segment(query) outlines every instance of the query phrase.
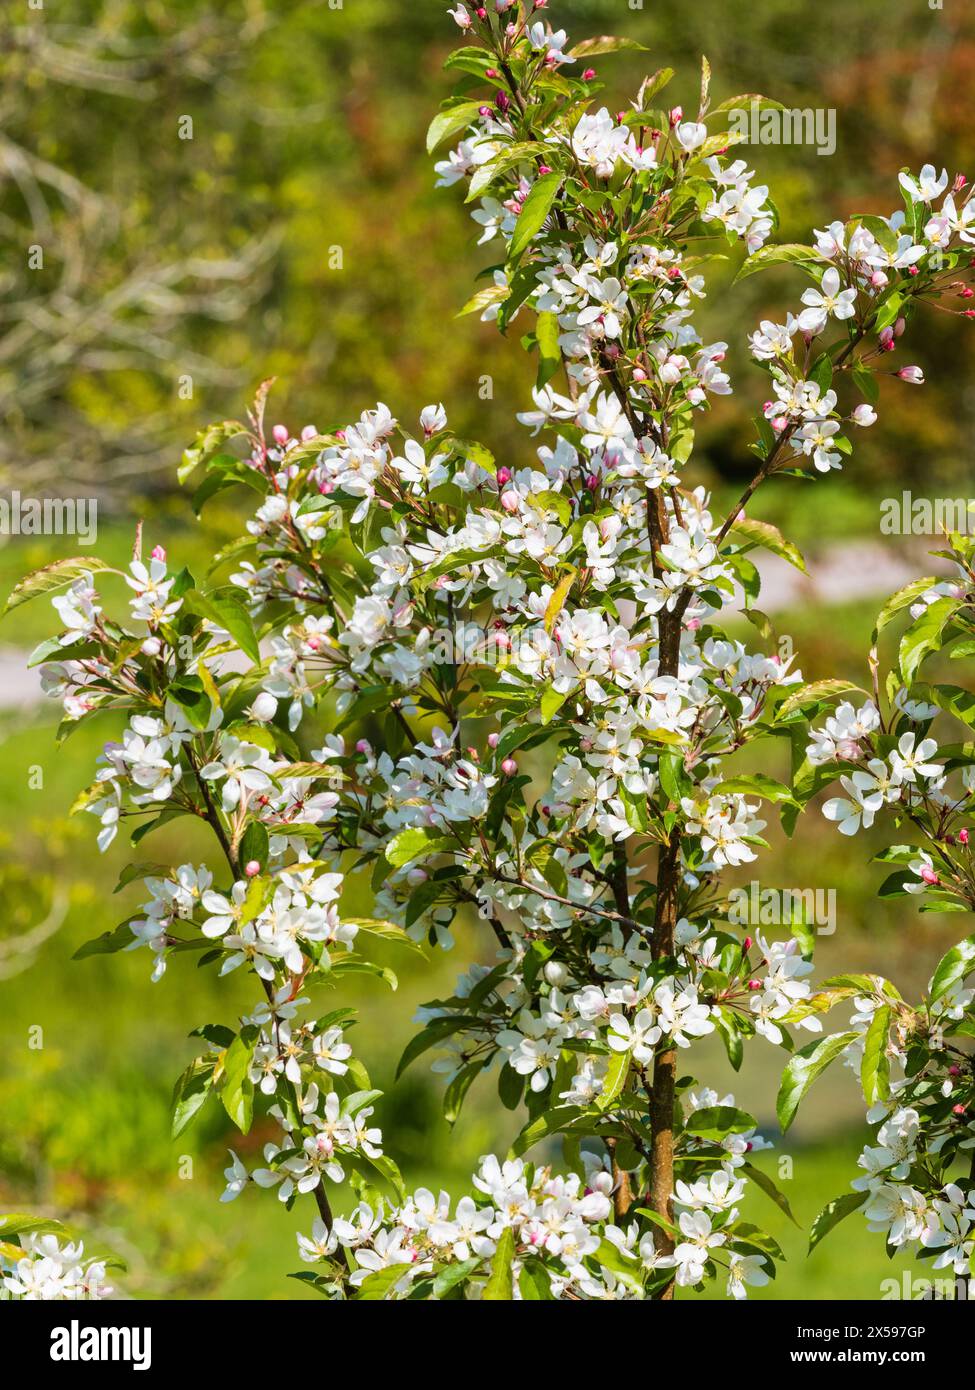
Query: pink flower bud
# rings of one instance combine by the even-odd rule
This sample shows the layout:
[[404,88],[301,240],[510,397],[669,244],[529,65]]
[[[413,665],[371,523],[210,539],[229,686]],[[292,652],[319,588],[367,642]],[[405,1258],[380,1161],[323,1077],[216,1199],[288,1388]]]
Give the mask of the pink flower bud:
[[751,936],[746,936],[743,941],[743,950],[746,954],[750,950],[753,943]]
[[503,493],[500,498],[501,506],[510,514],[514,514],[519,510],[520,504],[520,499],[517,492],[510,490]]
[[968,845],[969,841],[969,830],[966,828],[962,828],[958,834],[958,841],[963,845]]
[[962,1117],[966,1115],[967,1111],[965,1105],[959,1103],[952,1107],[952,1113],[957,1116]]
[[282,424],[277,424],[273,427],[272,434],[274,439],[279,445],[283,445],[287,443],[289,436],[289,432],[286,426]]
[[760,981],[752,979],[748,981],[747,987],[749,991],[754,992],[758,991],[762,988]]
[[647,374],[643,367],[638,366],[633,369],[632,378],[634,381],[641,382],[647,380]]
[[419,867],[415,867],[408,872],[407,876],[407,881],[411,886],[415,887],[427,881],[428,875],[426,871]]
[[916,265],[911,265],[907,268],[907,272],[911,277],[915,277],[919,275],[919,267]]
[[671,128],[675,127],[683,118],[683,111],[681,106],[676,106],[669,111],[669,121]]
[[309,424],[302,428],[301,435],[301,441],[306,442],[316,437],[318,432],[316,426]]
[[695,617],[688,620],[685,625],[685,630],[692,632],[697,631],[702,627],[701,619]]
[[586,477],[585,484],[586,488],[591,492],[597,491],[599,484],[599,480],[598,476],[594,474],[591,474]]
[[510,106],[510,100],[505,92],[499,90],[496,95],[496,105],[499,111],[503,114],[507,112]]
[[588,82],[594,80],[596,77],[596,70],[592,68],[586,68],[582,75],[582,80]]
[[881,270],[877,269],[872,274],[870,278],[870,283],[873,288],[878,289],[884,288],[888,283],[888,276]]
[[357,752],[364,756],[370,755],[372,751],[370,741],[363,739],[357,741],[355,747]]
[[952,186],[952,192],[955,193],[960,192],[967,184],[967,177],[962,173],[957,173]]
[[550,166],[544,164],[540,164],[537,171],[539,175],[546,175],[552,172],[552,170]]
[[924,383],[924,375],[922,369],[916,365],[911,365],[900,368],[896,374],[900,379],[910,384],[920,385]]
[[886,349],[892,344],[893,336],[893,329],[888,326],[881,331],[878,337],[878,341],[881,347]]
[[958,1065],[952,1064],[948,1069],[949,1076],[958,1077],[962,1075],[962,1070]]
[[151,559],[162,562],[166,562],[166,551],[162,545],[156,545],[151,552]]
[[919,871],[919,875],[922,880],[929,885],[935,885],[939,884],[940,880],[936,872],[926,864]]
[[490,748],[494,749],[497,748],[501,736],[497,733],[490,733],[488,737],[487,741]]
[[494,115],[491,107],[487,105],[483,105],[479,107],[479,115],[484,118],[489,118]]
[[258,860],[249,860],[245,866],[244,871],[246,877],[252,878],[258,875],[261,870],[261,866]]
[[508,757],[503,760],[501,764],[501,770],[508,776],[513,776],[517,771],[517,762],[512,758]]
[[497,470],[496,479],[499,487],[504,487],[511,479],[512,475],[511,470],[503,466]]
[[496,79],[499,75],[498,71],[495,67],[490,67],[485,70],[485,77],[490,80]]

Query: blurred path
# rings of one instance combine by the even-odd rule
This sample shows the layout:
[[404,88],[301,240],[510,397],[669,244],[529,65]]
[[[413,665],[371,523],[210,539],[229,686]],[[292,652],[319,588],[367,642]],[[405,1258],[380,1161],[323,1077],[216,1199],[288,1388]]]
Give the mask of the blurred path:
[[[778,557],[759,550],[751,552],[763,581],[758,607],[770,614],[801,605],[828,606],[872,596],[882,597],[926,573],[937,572],[942,564],[928,557],[929,540],[907,550],[901,537],[890,543],[852,541],[831,547],[818,556],[807,555],[808,577]],[[0,710],[26,709],[44,702],[38,668],[27,670],[28,652],[15,647],[0,647]]]

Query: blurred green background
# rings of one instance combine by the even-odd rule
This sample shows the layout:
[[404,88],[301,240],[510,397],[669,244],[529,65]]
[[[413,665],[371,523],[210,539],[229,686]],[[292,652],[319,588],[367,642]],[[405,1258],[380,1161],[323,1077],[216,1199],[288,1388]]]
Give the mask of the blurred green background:
[[[138,517],[178,562],[199,565],[240,528],[241,515],[218,499],[196,524],[172,477],[180,449],[209,418],[238,414],[259,379],[277,374],[271,418],[334,428],[382,398],[406,421],[429,401],[443,400],[459,434],[484,438],[498,458],[526,458],[532,446],[513,414],[528,405],[532,370],[520,349],[471,317],[454,320],[491,248],[479,248],[458,192],[435,191],[422,134],[449,83],[440,65],[457,38],[442,1],[330,0],[47,0],[39,11],[18,0],[0,18],[0,490],[99,497],[99,553],[124,560]],[[193,1052],[190,1027],[232,1016],[251,1001],[241,977],[219,982],[184,961],[153,987],[144,954],[71,961],[76,946],[129,915],[134,890],[111,896],[125,848],[98,857],[90,825],[65,818],[111,726],[79,731],[55,752],[56,710],[33,701],[22,653],[54,627],[44,602],[20,610],[0,628],[0,1043],[0,1209],[40,1208],[74,1222],[129,1259],[125,1289],[143,1297],[305,1297],[284,1275],[298,1267],[293,1230],[311,1228],[312,1202],[289,1217],[267,1193],[218,1204],[229,1128],[214,1108],[175,1143],[167,1139],[171,1084]],[[673,100],[693,106],[702,51],[714,65],[716,98],[761,91],[791,106],[837,108],[837,153],[768,147],[747,151],[781,207],[780,240],[802,240],[834,218],[897,206],[896,170],[932,159],[953,173],[971,153],[969,115],[975,41],[971,14],[951,0],[939,11],[917,0],[784,2],[676,4],[676,0],[560,0],[550,16],[574,35],[633,33],[651,52],[597,60],[611,110],[623,107],[646,70],[674,66]],[[773,587],[775,625],[795,642],[806,677],[840,674],[858,680],[885,577],[928,572],[923,543],[878,535],[878,500],[908,487],[923,496],[965,495],[970,477],[975,343],[970,322],[933,313],[896,358],[925,367],[927,387],[882,390],[881,418],[845,472],[815,485],[783,480],[757,509],[806,546],[817,589]],[[764,885],[836,888],[839,928],[821,947],[822,970],[882,968],[907,991],[919,991],[958,923],[876,900],[870,837],[843,843],[814,809],[790,843],[779,836],[758,869]],[[696,1074],[754,1111],[777,1146],[758,1161],[780,1177],[802,1224],[848,1184],[864,1134],[853,1075],[829,1074],[786,1139],[777,1136],[773,1102],[782,1055],[756,1041],[743,1077],[733,1078],[721,1051],[702,1052]],[[748,362],[743,341],[757,319],[796,303],[801,285],[786,269],[716,291],[700,315],[707,340],[726,339],[736,392],[708,417],[696,459],[698,476],[730,500],[748,474],[749,422],[765,380]],[[481,1083],[452,1134],[440,1115],[440,1083],[416,1065],[379,1106],[389,1145],[411,1180],[460,1189],[480,1153],[505,1148],[514,1120]],[[397,995],[368,984],[342,1000],[362,1007],[354,1043],[380,1085],[389,1082],[417,1003],[448,991],[456,973],[492,946],[468,923],[453,955],[400,961]],[[804,1236],[770,1208],[764,1214],[790,1258],[764,1297],[875,1298],[894,1267],[856,1216],[806,1261]],[[0,547],[0,594],[31,568],[78,550],[71,538],[12,538]],[[238,1149],[252,1165],[269,1135],[259,1124]],[[157,857],[185,858],[186,845],[160,834]],[[41,246],[44,266],[28,270],[28,248]]]

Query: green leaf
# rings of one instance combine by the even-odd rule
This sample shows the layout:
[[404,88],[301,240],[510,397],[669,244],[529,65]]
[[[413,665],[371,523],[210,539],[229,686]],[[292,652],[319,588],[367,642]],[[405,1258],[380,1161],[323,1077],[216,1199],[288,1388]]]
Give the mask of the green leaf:
[[862,1206],[867,1199],[867,1194],[863,1192],[849,1192],[831,1200],[816,1217],[811,1226],[808,1253],[810,1253],[837,1224]]
[[456,842],[448,839],[440,831],[417,828],[410,828],[399,832],[390,842],[385,851],[385,857],[388,863],[395,867],[401,867],[412,861],[427,858],[439,853],[459,847]]
[[466,1064],[454,1077],[447,1088],[444,1099],[444,1115],[447,1122],[451,1126],[456,1122],[468,1091],[486,1065],[485,1059],[479,1059]]
[[848,1045],[859,1038],[859,1033],[851,1031],[815,1040],[797,1051],[785,1069],[777,1100],[777,1113],[782,1130],[786,1131],[792,1122],[803,1098],[815,1080]]
[[203,1058],[198,1058],[189,1065],[176,1082],[173,1095],[172,1137],[175,1138],[184,1131],[205,1103],[210,1090],[214,1069],[213,1061]]
[[793,543],[786,540],[775,526],[770,523],[741,517],[731,526],[731,531],[783,558],[803,573],[809,574],[803,555]]
[[772,802],[791,800],[792,792],[790,787],[764,774],[757,773],[731,778],[722,782],[715,788],[715,793],[738,793],[748,795],[756,795]]
[[433,1289],[434,1298],[438,1300],[443,1299],[447,1293],[463,1282],[478,1269],[482,1260],[477,1256],[464,1261],[448,1265],[437,1274],[434,1280]]
[[607,1110],[624,1090],[630,1069],[631,1057],[629,1051],[619,1052],[614,1051],[611,1056],[604,1084],[596,1103],[601,1110]]
[[544,617],[544,625],[546,633],[551,634],[561,612],[576,577],[576,568],[570,568],[553,591],[546,607]]
[[870,1105],[889,1096],[889,1062],[886,1051],[890,1029],[891,1009],[885,1005],[876,1010],[865,1037],[864,1050],[861,1066],[861,1081],[865,1100]]
[[252,1122],[254,1089],[248,1075],[258,1034],[256,1028],[248,1027],[243,1029],[223,1055],[219,1085],[221,1100],[228,1115],[242,1133],[248,1133]]
[[252,862],[257,862],[262,872],[266,869],[269,851],[269,838],[266,826],[261,821],[250,821],[247,826],[241,839],[239,847],[239,860],[242,865],[246,865]]
[[800,1226],[785,1195],[771,1177],[754,1164],[746,1161],[742,1166],[742,1170],[775,1204],[795,1225]]
[[391,1265],[369,1274],[359,1287],[357,1298],[362,1301],[384,1301],[400,1281],[408,1274],[410,1267],[409,1263],[405,1262],[400,1264]]
[[632,38],[603,35],[578,42],[570,51],[569,56],[576,59],[601,55],[625,50],[648,51],[646,46]]
[[480,313],[492,305],[502,303],[509,298],[511,290],[507,285],[496,285],[492,284],[476,292],[455,316],[459,318],[473,313]]
[[128,919],[111,931],[106,931],[99,936],[85,943],[77,949],[72,958],[78,960],[84,959],[96,955],[117,953],[133,943],[135,939],[129,925]]
[[509,1226],[505,1228],[498,1242],[491,1266],[491,1273],[482,1295],[483,1301],[513,1301],[513,1265],[515,1246],[513,1229]]
[[887,601],[878,615],[875,626],[875,637],[886,628],[899,612],[913,603],[930,588],[938,582],[934,577],[926,577],[913,581],[894,593]]
[[548,725],[568,698],[569,692],[558,692],[551,684],[547,684],[539,696],[539,711],[542,725]]
[[74,557],[56,561],[26,576],[14,588],[0,612],[0,617],[38,596],[62,588],[89,573],[111,570],[114,574],[120,572],[95,557],[88,558]]
[[509,247],[509,261],[515,261],[521,256],[546,221],[563,181],[563,176],[559,171],[539,177],[532,187],[521,209]]
[[509,1158],[518,1157],[542,1139],[568,1129],[586,1113],[581,1106],[564,1105],[545,1112],[522,1129],[513,1142],[509,1152]]
[[802,263],[811,266],[821,262],[822,258],[814,248],[800,244],[781,244],[761,248],[746,259],[735,277],[735,283],[774,264],[793,263]]
[[692,1112],[685,1121],[685,1131],[696,1136],[719,1141],[731,1133],[740,1133],[755,1129],[757,1125],[756,1119],[749,1113],[731,1106],[718,1105],[699,1108]]
[[536,385],[540,388],[547,384],[558,371],[563,363],[559,345],[560,329],[557,314],[546,311],[538,315],[536,327],[536,338],[539,350],[539,365]]
[[246,428],[241,422],[227,420],[208,425],[196,435],[193,447],[184,451],[182,461],[177,470],[178,481],[182,486],[200,464],[207,462],[230,440],[247,433]]
[[879,400],[879,387],[875,376],[871,369],[857,362],[852,369],[852,375],[855,384],[869,404],[876,405]]
[[54,1219],[38,1217],[31,1214],[17,1213],[13,1214],[0,1215],[0,1237],[9,1238],[14,1236],[51,1234],[62,1236],[67,1234],[66,1229],[62,1223]]
[[463,130],[477,119],[482,102],[474,101],[466,101],[453,106],[435,116],[428,129],[426,140],[426,153],[431,153],[445,140]]
[[970,727],[975,727],[975,694],[954,685],[938,684],[930,689],[931,698],[941,708]]
[[401,926],[386,919],[362,918],[349,918],[343,917],[343,923],[356,927],[360,931],[400,945],[423,954],[422,946],[411,938]]
[[776,110],[781,111],[786,109],[782,104],[759,93],[743,93],[725,100],[711,110],[710,114],[715,115],[729,111],[750,109],[753,105],[759,110]]
[[865,696],[863,689],[850,681],[838,679],[825,679],[803,686],[784,701],[776,710],[776,720],[782,719],[795,712],[817,702],[855,692]]
[[960,601],[950,596],[936,599],[912,625],[902,637],[899,649],[899,667],[905,684],[910,685],[916,673],[926,656],[937,650],[941,645],[943,630],[960,606]]
[[252,662],[259,664],[261,659],[257,637],[245,603],[224,591],[206,595],[194,590],[183,602],[188,611],[213,622],[228,633]]
[[524,1301],[556,1301],[551,1291],[551,1281],[543,1264],[537,1260],[529,1260],[523,1265],[519,1277],[519,1290]]
[[931,985],[930,1002],[935,1002],[945,995],[953,986],[975,970],[975,934],[961,941],[947,952],[936,968]]

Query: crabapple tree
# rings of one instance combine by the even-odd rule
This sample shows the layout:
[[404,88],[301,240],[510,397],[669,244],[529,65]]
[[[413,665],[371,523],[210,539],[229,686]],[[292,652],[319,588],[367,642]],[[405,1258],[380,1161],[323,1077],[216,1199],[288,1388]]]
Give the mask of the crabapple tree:
[[[440,404],[402,425],[383,403],[341,428],[266,426],[267,382],[246,418],[205,429],[183,460],[196,508],[231,487],[254,505],[245,533],[197,577],[140,543],[128,574],[88,560],[62,563],[23,581],[14,604],[56,588],[61,630],[36,656],[67,720],[124,720],[78,806],[97,817],[102,849],[123,831],[140,849],[122,882],[140,894],[130,918],[88,951],[145,950],[155,979],[191,960],[254,979],[253,1007],[242,1018],[197,1026],[201,1050],[175,1087],[175,1132],[214,1102],[245,1132],[259,1109],[280,1131],[255,1172],[231,1155],[225,1199],[266,1187],[297,1219],[304,1279],[330,1299],[664,1299],[717,1278],[735,1299],[774,1276],[779,1247],[739,1210],[750,1180],[787,1211],[788,1202],[750,1156],[761,1145],[754,1118],[678,1065],[700,1039],[717,1033],[737,1070],[751,1041],[793,1051],[793,1034],[820,1033],[808,929],[752,940],[729,922],[724,871],[757,859],[769,806],[793,828],[802,800],[792,785],[741,770],[738,754],[760,739],[789,748],[847,687],[833,680],[807,685],[759,610],[758,547],[804,567],[798,548],[748,512],[755,491],[781,475],[827,476],[847,461],[856,429],[874,423],[882,375],[916,384],[918,369],[887,366],[918,306],[941,301],[968,261],[971,208],[931,167],[903,179],[903,206],[891,215],[829,223],[806,244],[775,245],[776,206],[733,147],[727,115],[755,95],[712,104],[707,61],[688,112],[660,101],[672,72],[653,72],[621,113],[604,106],[591,60],[635,44],[605,37],[575,44],[521,0],[498,0],[483,9],[453,8],[465,44],[446,63],[460,85],[431,124],[428,147],[460,141],[436,166],[439,185],[463,192],[498,262],[467,306],[537,356],[535,399],[519,418],[539,443],[522,458],[497,460],[485,445],[455,436]],[[471,1086],[491,1084],[524,1121],[509,1153],[483,1157],[468,1196],[407,1192],[372,1114],[377,1093],[352,1045],[348,984],[364,971],[396,983],[369,950],[376,939],[424,953],[449,948],[459,911],[483,923],[483,954],[462,972],[451,995],[425,1004],[400,1069],[435,1051],[451,1123]],[[731,392],[727,343],[703,341],[694,322],[713,264],[734,257],[740,277],[786,263],[808,284],[782,322],[764,321],[742,345],[769,374],[768,400],[755,409],[754,477],[724,516],[694,476],[695,425],[715,397]],[[214,856],[170,864],[142,860],[155,830],[187,819],[210,826]],[[350,916],[348,882],[371,884],[373,916]],[[29,1288],[37,1252],[24,1255],[6,1288]],[[757,649],[727,632],[744,606]]]

